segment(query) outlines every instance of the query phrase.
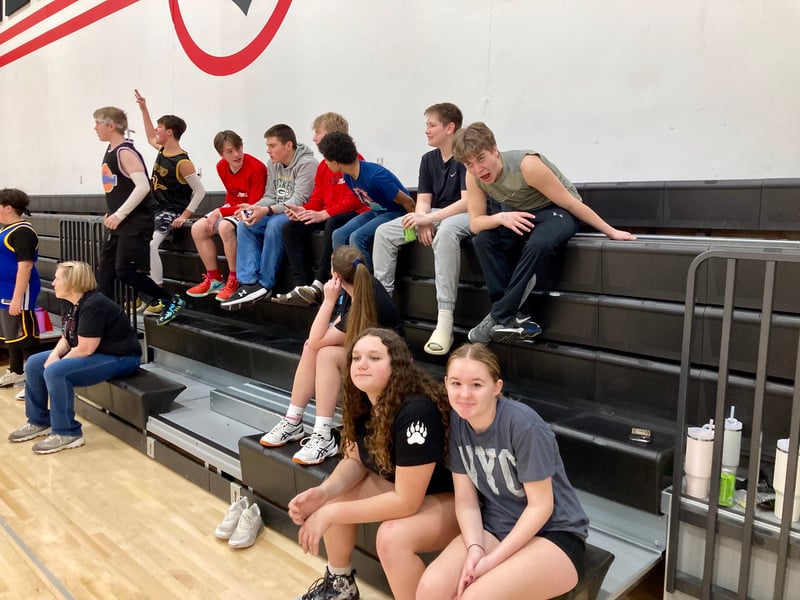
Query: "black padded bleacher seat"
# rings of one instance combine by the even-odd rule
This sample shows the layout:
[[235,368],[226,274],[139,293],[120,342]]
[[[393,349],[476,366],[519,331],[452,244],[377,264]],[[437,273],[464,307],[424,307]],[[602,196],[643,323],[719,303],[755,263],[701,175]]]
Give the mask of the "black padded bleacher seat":
[[[298,468],[290,459],[299,446],[298,441],[279,448],[265,448],[259,444],[259,435],[242,437],[238,446],[243,480],[261,500],[286,509],[290,500],[297,494],[322,482],[335,468],[337,461],[332,458],[317,466]],[[558,598],[565,600],[592,600],[597,597],[603,580],[614,558],[612,553],[587,544],[584,576],[574,590]],[[357,540],[357,549],[372,559],[373,565],[364,564],[364,558],[359,556],[362,565],[356,565],[360,576],[371,582],[376,575],[382,576],[375,547],[376,524],[363,524],[358,527]]]
[[179,394],[184,390],[185,386],[146,370],[140,368],[132,374],[119,378],[115,378],[87,387],[76,387],[76,393],[140,430],[145,430],[148,416],[166,412]]

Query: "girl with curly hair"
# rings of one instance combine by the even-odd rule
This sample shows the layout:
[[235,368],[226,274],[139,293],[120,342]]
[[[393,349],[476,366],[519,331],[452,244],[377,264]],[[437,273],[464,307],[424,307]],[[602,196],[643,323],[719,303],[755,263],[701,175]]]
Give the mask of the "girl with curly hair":
[[451,407],[449,461],[455,487],[455,509],[461,532],[431,564],[421,579],[417,593],[419,599],[550,598],[566,593],[576,585],[582,572],[588,526],[588,520],[566,475],[553,431],[530,406],[500,396],[503,385],[497,358],[484,344],[465,344],[449,356],[445,381]]
[[[295,374],[287,414],[259,441],[265,447],[278,447],[297,440],[302,440],[301,447],[293,456],[293,462],[304,465],[318,464],[339,451],[332,431],[333,419],[341,385],[341,371],[346,365],[346,348],[355,336],[368,327],[387,327],[403,333],[402,322],[390,297],[383,287],[371,274],[360,251],[353,246],[339,246],[334,252],[331,261],[332,277],[324,286],[322,303],[312,324]],[[313,396],[316,401],[316,417],[312,435],[306,439],[302,420],[305,409]]]
[[324,482],[297,495],[289,504],[289,513],[294,522],[301,526],[298,539],[304,550],[316,555],[323,536],[329,561],[324,577],[314,584],[299,600],[359,597],[351,562],[358,523],[381,522],[376,539],[377,552],[395,599],[413,599],[425,566],[418,554],[442,549],[457,533],[450,474],[445,467],[449,408],[443,386],[413,364],[411,354],[404,340],[394,331],[371,328],[362,332],[349,348],[349,376],[343,382],[343,422],[342,444],[345,456]]

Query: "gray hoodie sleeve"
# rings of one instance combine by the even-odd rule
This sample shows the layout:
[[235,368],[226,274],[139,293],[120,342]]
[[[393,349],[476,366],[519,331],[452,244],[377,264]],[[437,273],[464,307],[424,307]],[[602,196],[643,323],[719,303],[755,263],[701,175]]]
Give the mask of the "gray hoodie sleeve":
[[314,158],[312,150],[300,143],[291,163],[287,166],[276,164],[271,161],[268,164],[268,174],[265,195],[257,204],[264,206],[273,206],[276,214],[284,213],[284,204],[302,205],[308,200],[313,189],[318,161]]

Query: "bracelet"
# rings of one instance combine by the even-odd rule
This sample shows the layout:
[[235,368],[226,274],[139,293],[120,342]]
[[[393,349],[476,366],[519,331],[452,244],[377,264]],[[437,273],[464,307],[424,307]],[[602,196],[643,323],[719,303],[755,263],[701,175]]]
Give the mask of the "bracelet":
[[480,548],[483,552],[485,555],[486,553],[486,552],[485,548],[481,545],[477,543],[474,543],[467,546],[467,550],[469,553],[469,551],[472,547],[476,547]]
[[269,206],[268,207],[268,216],[272,216],[275,214],[274,211],[273,207],[271,205]]

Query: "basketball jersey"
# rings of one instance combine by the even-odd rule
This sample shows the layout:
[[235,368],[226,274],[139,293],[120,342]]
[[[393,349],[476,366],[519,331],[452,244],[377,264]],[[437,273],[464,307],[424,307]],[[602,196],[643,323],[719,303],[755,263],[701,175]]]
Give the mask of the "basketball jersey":
[[[13,296],[18,266],[18,260],[15,246],[17,242],[12,238],[13,234],[24,228],[29,230],[38,241],[36,234],[31,224],[25,221],[21,221],[4,227],[0,231],[0,297],[3,301],[2,308],[8,310],[8,302]],[[22,305],[22,310],[33,310],[40,290],[40,278],[35,263],[38,258],[38,245],[33,257],[34,267],[31,272],[29,283],[24,295]]]
[[[143,158],[130,141],[126,140],[114,149],[107,149],[103,159],[102,172],[102,182],[106,197],[108,211],[109,215],[117,211],[128,198],[135,187],[133,180],[124,174],[119,163],[119,153],[124,150],[129,150],[135,153],[144,166]],[[112,231],[112,235],[152,235],[154,225],[153,218],[153,202],[152,193],[149,193],[121,223],[117,229]]]
[[184,152],[173,155],[166,155],[162,147],[155,161],[152,173],[151,182],[157,210],[167,210],[180,213],[185,210],[191,200],[192,189],[180,174],[179,170],[181,162],[190,160],[188,154]]

